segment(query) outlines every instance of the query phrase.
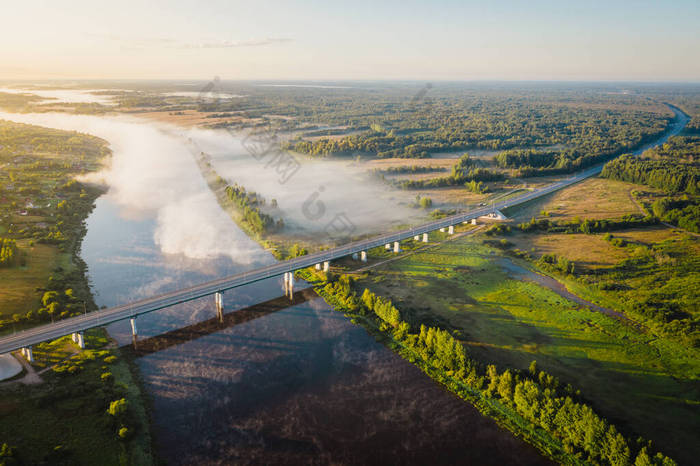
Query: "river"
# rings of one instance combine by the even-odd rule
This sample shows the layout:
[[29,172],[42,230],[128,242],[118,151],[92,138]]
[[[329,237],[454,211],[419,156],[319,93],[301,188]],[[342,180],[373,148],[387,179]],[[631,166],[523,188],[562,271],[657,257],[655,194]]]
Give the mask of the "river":
[[[308,290],[292,305],[280,304],[281,280],[272,279],[225,293],[226,320],[218,324],[212,300],[204,299],[138,317],[137,364],[145,390],[152,403],[152,426],[157,454],[169,464],[385,464],[389,463],[436,464],[474,463],[483,464],[548,464],[537,451],[434,383],[419,370],[384,347]],[[101,175],[110,191],[99,199],[88,220],[81,255],[87,265],[91,287],[99,306],[110,306],[273,262],[274,258],[246,236],[218,206],[181,139],[148,122],[125,118],[48,114],[0,114],[0,118],[61,129],[82,131],[107,139],[113,151],[111,166]],[[121,345],[131,345],[129,323],[116,323],[107,330]],[[267,305],[249,306],[267,300]]]

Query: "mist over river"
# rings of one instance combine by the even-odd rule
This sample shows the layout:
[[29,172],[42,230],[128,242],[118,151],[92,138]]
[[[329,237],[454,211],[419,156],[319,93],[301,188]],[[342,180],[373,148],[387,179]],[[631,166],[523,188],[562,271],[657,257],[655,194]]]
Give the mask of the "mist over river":
[[[282,295],[281,279],[272,279],[224,293],[227,320],[222,324],[210,323],[216,314],[212,297],[165,309],[138,318],[137,365],[152,405],[153,431],[158,455],[169,464],[460,464],[533,464],[548,463],[533,448],[500,429],[470,406],[443,390],[415,367],[388,350],[309,291],[287,308],[278,300],[262,306],[250,306]],[[111,306],[274,262],[273,257],[245,235],[219,206],[202,178],[182,134],[160,125],[125,117],[54,114],[0,114],[1,119],[90,133],[109,141],[113,154],[110,165],[98,176],[110,187],[89,217],[82,250],[97,305]],[[211,139],[201,139],[227,177],[245,184],[254,182],[257,168],[245,165],[242,154],[225,150],[225,142],[234,136],[215,133]],[[128,322],[109,326],[109,332],[122,346],[132,343]],[[340,208],[341,195],[328,195],[328,209]],[[380,212],[372,218],[378,228],[393,218]],[[320,176],[320,168],[310,168],[299,182]],[[287,210],[295,211],[302,201],[290,195]],[[267,196],[275,195],[273,183],[258,188]],[[287,193],[303,194],[302,189],[289,187]],[[202,136],[194,130],[184,136]]]

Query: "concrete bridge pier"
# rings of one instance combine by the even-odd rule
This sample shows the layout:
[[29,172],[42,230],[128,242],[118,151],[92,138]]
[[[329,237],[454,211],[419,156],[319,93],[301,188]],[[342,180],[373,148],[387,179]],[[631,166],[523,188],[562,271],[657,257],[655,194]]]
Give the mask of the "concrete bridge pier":
[[329,270],[330,263],[329,261],[325,261],[324,263],[323,261],[323,270],[324,272],[328,272]]
[[131,319],[130,317],[130,323],[132,331],[132,335],[134,339],[137,337],[137,332],[136,321],[136,317],[132,317]]
[[215,305],[216,307],[217,315],[220,321],[223,321],[223,313],[224,309],[223,296],[223,291],[219,291],[214,294],[215,300]]
[[317,263],[316,265],[315,263],[315,270],[321,271],[320,270],[322,269],[322,265],[321,263]]
[[26,358],[29,363],[33,363],[34,361],[33,355],[33,351],[31,346],[20,349],[21,350],[21,354]]
[[394,253],[398,253],[401,252],[400,245],[401,244],[397,241],[395,241],[393,247],[393,251]]
[[367,252],[365,251],[361,251],[360,256],[362,262],[367,262]]
[[85,349],[86,344],[85,346],[84,332],[80,331],[82,332],[78,332],[77,336],[78,338],[77,344],[81,349]]
[[289,296],[290,300],[293,300],[294,278],[294,273],[292,272],[287,272],[285,275],[285,296]]
[[440,232],[444,232],[443,233],[445,232],[445,228],[443,227],[444,228],[440,228]]
[[429,242],[428,235],[428,233],[423,233],[423,235],[422,242],[427,243]]
[[75,332],[71,334],[71,338],[73,342],[77,344],[78,342],[78,334],[79,333]]
[[391,243],[387,243],[386,245],[385,243],[385,250],[391,250]]
[[420,235],[415,235],[413,239],[415,240],[413,241],[419,241],[420,239]]
[[358,255],[357,253],[353,253],[352,255],[352,259],[354,260],[358,260]]
[[475,218],[471,220],[471,224],[473,225],[477,225],[477,219]]
[[448,234],[450,234],[450,235],[454,234],[454,226],[449,226],[448,230]]

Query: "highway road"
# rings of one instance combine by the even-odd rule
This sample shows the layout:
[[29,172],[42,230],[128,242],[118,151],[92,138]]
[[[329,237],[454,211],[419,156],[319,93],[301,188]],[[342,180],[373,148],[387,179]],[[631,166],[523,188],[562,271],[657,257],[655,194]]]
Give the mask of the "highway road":
[[[474,219],[492,212],[494,208],[499,210],[523,204],[569,186],[601,172],[603,164],[599,164],[556,183],[486,207],[482,207],[440,219],[418,226],[343,245],[336,248],[297,258],[200,284],[184,289],[97,311],[29,329],[0,339],[0,354],[31,346],[41,342],[58,338],[68,334],[102,326],[175,305],[208,296],[220,291],[225,291],[324,262],[330,261],[398,241],[410,239],[417,235],[434,231]],[[676,112],[677,120],[666,134],[652,145],[664,143],[670,136],[680,132],[688,121],[679,122],[681,112],[674,107],[670,106]]]

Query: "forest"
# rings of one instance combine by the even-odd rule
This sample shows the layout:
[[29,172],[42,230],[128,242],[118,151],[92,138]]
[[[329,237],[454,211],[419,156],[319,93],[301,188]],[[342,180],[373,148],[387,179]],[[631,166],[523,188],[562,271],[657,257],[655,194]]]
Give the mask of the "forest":
[[[517,167],[549,167],[568,172],[590,165],[637,146],[662,132],[671,117],[661,108],[631,97],[619,97],[620,102],[611,102],[607,109],[591,104],[597,98],[585,92],[553,93],[547,97],[529,96],[520,90],[485,92],[478,96],[473,91],[449,87],[438,91],[431,88],[430,97],[416,103],[407,95],[402,103],[399,92],[389,93],[373,105],[354,95],[352,104],[337,110],[333,120],[325,119],[326,123],[344,124],[357,134],[306,140],[301,137],[289,139],[284,148],[315,156],[361,153],[380,157],[424,158],[438,152],[478,149],[504,150],[516,148],[543,148],[558,145],[557,149],[536,150]],[[319,119],[327,113],[321,108],[312,115]],[[330,106],[333,99],[324,99],[321,105]]]
[[668,142],[659,147],[644,152],[641,157],[624,156],[607,163],[604,167],[601,176],[608,178],[649,186],[663,191],[667,194],[655,200],[651,207],[652,213],[663,221],[668,222],[695,233],[700,232],[700,135],[684,135],[670,138]]
[[623,156],[606,164],[601,175],[608,178],[639,184],[642,184],[661,189],[670,193],[679,193],[700,194],[700,136],[689,135],[672,137],[663,145],[646,151],[639,157]]

